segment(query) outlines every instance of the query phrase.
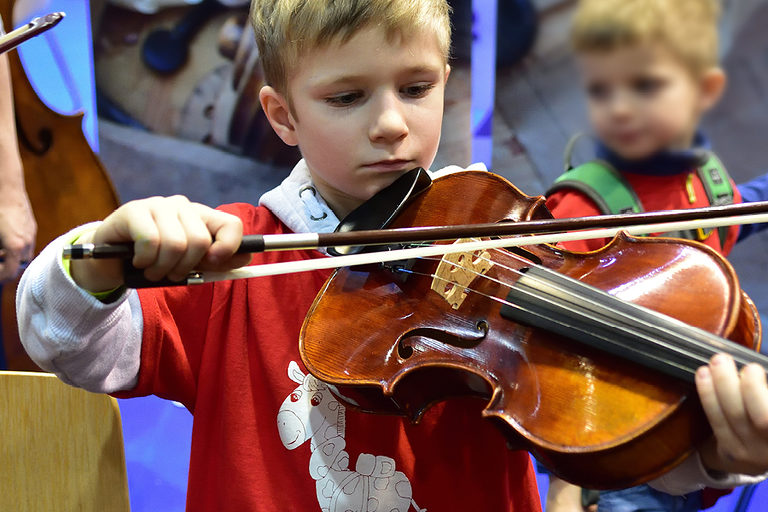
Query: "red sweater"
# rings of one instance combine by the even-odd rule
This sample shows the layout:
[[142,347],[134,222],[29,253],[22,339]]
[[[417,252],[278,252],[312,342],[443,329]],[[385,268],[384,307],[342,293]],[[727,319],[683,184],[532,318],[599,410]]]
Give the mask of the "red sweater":
[[[184,403],[194,416],[187,504],[188,511],[271,511],[422,510],[439,511],[462,510],[537,512],[541,510],[534,472],[527,453],[508,450],[504,438],[491,423],[480,418],[481,403],[467,399],[453,400],[432,407],[417,426],[399,417],[362,414],[339,403],[324,384],[306,373],[298,352],[298,336],[305,314],[330,271],[318,271],[224,282],[199,286],[140,290],[144,327],[138,386],[120,397],[153,394]],[[226,209],[242,218],[246,233],[283,233],[289,230],[265,208],[233,204]],[[254,264],[323,256],[317,251],[269,252],[254,256]]]
[[[695,197],[695,201],[691,204],[685,185],[689,173],[682,173],[665,176],[651,176],[642,174],[622,172],[623,176],[635,191],[645,211],[656,211],[710,206],[705,189],[694,170],[691,174],[693,178],[692,183]],[[586,195],[576,189],[561,189],[551,194],[547,199],[546,205],[555,218],[582,217],[602,214],[595,203]],[[739,232],[739,226],[733,226],[729,229],[726,243],[721,247],[718,231],[714,230],[704,242],[727,256],[735,243]],[[591,240],[564,242],[560,245],[571,251],[587,251],[599,249],[607,243],[608,239],[595,239]],[[734,192],[734,203],[741,203],[741,197],[736,186],[732,183]]]

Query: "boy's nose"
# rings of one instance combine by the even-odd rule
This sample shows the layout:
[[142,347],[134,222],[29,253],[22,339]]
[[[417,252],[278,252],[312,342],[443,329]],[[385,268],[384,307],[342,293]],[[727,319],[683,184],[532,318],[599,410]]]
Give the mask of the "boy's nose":
[[388,96],[380,99],[373,114],[369,131],[369,136],[372,141],[377,142],[393,142],[401,139],[408,134],[408,126],[402,104],[399,98]]
[[622,92],[616,92],[610,100],[609,108],[612,115],[616,117],[625,117],[631,114],[633,107],[633,101],[629,94]]

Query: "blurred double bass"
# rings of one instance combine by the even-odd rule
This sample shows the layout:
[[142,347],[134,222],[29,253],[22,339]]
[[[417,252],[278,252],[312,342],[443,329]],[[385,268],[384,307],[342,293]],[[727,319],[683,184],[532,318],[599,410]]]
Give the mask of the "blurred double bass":
[[[19,149],[23,166],[27,191],[38,227],[35,254],[55,238],[76,226],[90,221],[102,219],[118,206],[117,194],[101,162],[91,149],[82,131],[83,114],[67,116],[54,112],[42,102],[28,80],[17,51],[12,51],[8,54],[13,93]],[[18,280],[3,284],[1,318],[3,342],[8,368],[12,370],[40,370],[26,355],[20,342],[16,323],[15,296]],[[0,13],[7,33],[13,29],[13,15],[15,0],[0,0]]]

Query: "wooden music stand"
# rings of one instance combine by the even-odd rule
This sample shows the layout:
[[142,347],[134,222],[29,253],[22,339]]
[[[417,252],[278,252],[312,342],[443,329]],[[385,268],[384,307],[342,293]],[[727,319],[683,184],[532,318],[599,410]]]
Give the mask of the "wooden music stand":
[[120,415],[116,400],[108,395],[96,394],[66,385],[50,374],[0,371],[0,510],[17,511],[79,511],[88,512],[121,511],[129,512],[130,508]]

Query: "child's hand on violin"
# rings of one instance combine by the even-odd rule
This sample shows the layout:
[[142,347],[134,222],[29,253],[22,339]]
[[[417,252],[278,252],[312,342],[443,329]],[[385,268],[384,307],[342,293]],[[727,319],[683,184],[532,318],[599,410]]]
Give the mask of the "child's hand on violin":
[[[182,196],[156,197],[129,202],[119,208],[107,217],[96,230],[84,233],[76,242],[98,244],[107,243],[134,242],[133,266],[144,270],[145,278],[152,280],[159,280],[165,277],[176,281],[184,279],[191,270],[228,270],[247,264],[252,256],[248,254],[234,254],[242,240],[242,222],[237,217],[188,200]],[[72,277],[79,286],[92,292],[112,290],[123,284],[123,263],[117,260],[100,259],[96,260],[73,260],[71,264]]]
[[768,387],[765,371],[757,364],[746,365],[739,372],[732,358],[723,354],[718,354],[712,358],[709,365],[699,368],[696,374],[696,384],[700,399],[713,431],[714,438],[700,450],[702,461],[708,470],[755,475],[768,472]]

